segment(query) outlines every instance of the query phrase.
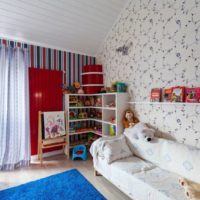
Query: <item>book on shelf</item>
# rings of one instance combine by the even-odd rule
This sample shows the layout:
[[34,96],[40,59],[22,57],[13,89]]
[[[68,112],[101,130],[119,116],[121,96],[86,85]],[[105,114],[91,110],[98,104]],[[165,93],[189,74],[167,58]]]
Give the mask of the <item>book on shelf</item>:
[[161,100],[161,89],[159,88],[153,88],[151,91],[151,102],[160,102]]

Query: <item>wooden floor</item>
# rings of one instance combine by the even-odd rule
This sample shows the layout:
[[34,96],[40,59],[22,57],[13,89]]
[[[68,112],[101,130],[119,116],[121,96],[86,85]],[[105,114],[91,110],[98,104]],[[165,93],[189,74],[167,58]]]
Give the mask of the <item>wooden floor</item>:
[[64,155],[57,155],[57,156],[46,158],[44,160],[44,165],[41,167],[38,161],[32,161],[31,165],[30,167],[18,169],[14,171],[8,172],[0,172],[0,190],[10,187],[20,185],[20,184],[39,179],[45,177],[74,168],[75,168],[81,172],[85,177],[87,179],[92,183],[95,188],[99,191],[109,200],[130,200],[130,198],[128,197],[109,182],[103,177],[101,176],[95,177],[93,171],[92,161],[90,157],[87,161],[75,160],[77,161],[67,160],[66,159]]

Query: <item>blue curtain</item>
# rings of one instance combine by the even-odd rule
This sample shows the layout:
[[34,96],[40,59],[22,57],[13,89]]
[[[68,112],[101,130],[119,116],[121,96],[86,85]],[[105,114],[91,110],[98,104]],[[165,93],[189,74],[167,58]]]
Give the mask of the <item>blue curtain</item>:
[[23,166],[28,166],[30,162],[30,138],[29,115],[29,95],[28,72],[28,54],[27,50],[22,49],[18,48],[9,48],[4,46],[0,46],[0,170],[12,170],[18,167]]

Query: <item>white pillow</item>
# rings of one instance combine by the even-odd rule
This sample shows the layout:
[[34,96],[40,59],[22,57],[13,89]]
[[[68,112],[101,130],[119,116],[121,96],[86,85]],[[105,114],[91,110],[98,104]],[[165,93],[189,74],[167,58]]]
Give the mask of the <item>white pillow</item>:
[[129,157],[133,155],[128,145],[127,146],[126,138],[123,136],[121,136],[121,137],[113,139],[114,140],[109,140],[105,141],[103,152],[104,156],[104,158],[108,164],[110,164],[115,161],[121,159]]

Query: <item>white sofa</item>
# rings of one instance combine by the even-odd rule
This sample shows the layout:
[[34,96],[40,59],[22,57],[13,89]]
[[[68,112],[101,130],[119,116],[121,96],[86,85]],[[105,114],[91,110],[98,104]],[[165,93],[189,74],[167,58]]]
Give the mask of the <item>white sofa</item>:
[[[114,161],[110,165],[102,155],[97,157],[94,162],[94,169],[97,171],[130,197],[131,199],[138,200],[185,200],[187,199],[183,188],[179,184],[179,177],[184,177],[194,181],[200,183],[200,150],[195,148],[161,138],[156,138],[151,142],[149,143],[131,138],[131,136],[125,133],[128,145],[133,153],[133,156]],[[93,143],[92,149],[100,147],[94,146],[98,143]]]

